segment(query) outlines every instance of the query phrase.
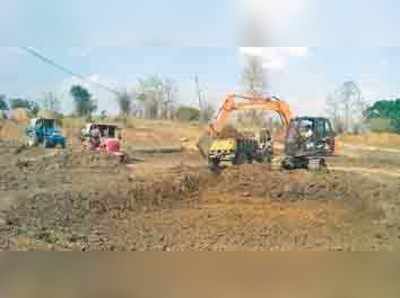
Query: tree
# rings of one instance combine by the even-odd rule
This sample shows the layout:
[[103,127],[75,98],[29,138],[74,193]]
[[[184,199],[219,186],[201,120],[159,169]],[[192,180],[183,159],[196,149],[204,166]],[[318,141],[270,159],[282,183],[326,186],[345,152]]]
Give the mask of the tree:
[[188,106],[180,106],[177,110],[176,115],[178,120],[183,121],[198,121],[200,118],[200,110],[196,108]]
[[19,108],[26,109],[32,116],[36,116],[38,113],[40,109],[40,105],[35,101],[27,99],[19,98],[12,98],[14,99],[10,99],[10,105],[11,109],[15,109]]
[[241,76],[242,84],[247,92],[251,94],[261,95],[264,94],[267,88],[267,84],[266,73],[263,67],[263,63],[261,57],[253,56],[247,56],[246,59],[247,59],[246,64],[242,72]]
[[365,117],[372,123],[376,124],[375,120],[380,119],[384,121],[377,122],[382,126],[385,120],[389,121],[391,130],[395,132],[400,133],[400,99],[396,99],[392,100],[380,100],[376,102],[371,106],[366,109],[364,113]]
[[396,132],[396,131],[391,120],[390,119],[382,118],[373,118],[368,120],[368,125],[369,129],[373,132],[379,133],[388,132]]
[[128,116],[131,112],[131,103],[132,105],[131,97],[126,90],[123,91],[119,93],[121,94],[117,96],[117,100],[119,107],[121,116]]
[[138,94],[137,98],[144,108],[145,117],[147,118],[154,119],[158,117],[159,108],[161,93],[161,87],[162,81],[156,76],[152,76],[144,79],[139,79],[139,83],[138,90],[139,96]]
[[41,105],[42,105],[42,109],[58,114],[60,111],[61,107],[61,103],[58,97],[52,92],[48,92],[44,94],[43,97]]
[[0,93],[0,110],[8,110],[8,105],[6,101],[6,97],[5,95],[1,95]]
[[331,120],[333,125],[338,133],[343,133],[345,130],[344,124],[341,113],[341,106],[340,101],[333,95],[331,94],[327,96],[326,101],[326,111]]
[[97,109],[97,107],[94,100],[93,100],[92,96],[87,89],[79,85],[75,85],[70,88],[70,93],[74,100],[76,112],[78,116],[81,116],[90,117],[93,112]]
[[[262,58],[257,56],[246,56],[246,64],[242,71],[241,75],[241,79],[244,90],[251,95],[260,96],[264,95],[267,90],[267,82],[266,73],[263,64]],[[238,116],[238,122],[245,126],[252,125],[260,125],[265,122],[264,120],[265,114],[263,111],[253,110],[249,110],[251,111],[241,112]]]
[[178,88],[175,81],[173,79],[168,78],[164,79],[163,84],[164,97],[162,101],[161,112],[161,117],[164,119],[168,119],[172,117],[171,113],[172,111],[174,102],[178,92]]
[[162,79],[157,76],[151,76],[144,79],[139,79],[139,82],[137,90],[138,94],[136,98],[141,104],[144,108],[145,117],[152,119],[158,118],[162,118],[167,119],[173,106],[175,95],[176,97],[177,89],[175,82],[171,79]]
[[206,123],[210,121],[215,111],[214,107],[210,104],[206,97],[206,95],[204,91],[200,86],[199,79],[197,75],[195,75],[194,82],[195,80],[196,91],[200,113],[200,120],[202,123]]
[[29,110],[31,106],[31,102],[27,99],[19,98],[14,98],[10,99],[10,105],[12,109],[23,108],[23,109],[27,109]]
[[344,109],[345,125],[345,130],[348,131],[351,129],[352,120],[356,115],[354,114],[359,114],[363,112],[363,108],[361,106],[361,91],[356,83],[352,81],[346,81],[341,86],[338,91]]
[[102,121],[106,119],[107,117],[107,111],[106,110],[102,110],[100,114],[100,118]]
[[200,110],[200,121],[204,123],[205,123],[209,122],[212,118],[215,112],[215,108],[208,102],[206,101]]
[[326,111],[332,120],[338,131],[348,132],[352,131],[357,132],[363,124],[365,119],[363,113],[367,106],[360,89],[356,82],[352,81],[346,81],[330,95],[329,94],[326,100]]

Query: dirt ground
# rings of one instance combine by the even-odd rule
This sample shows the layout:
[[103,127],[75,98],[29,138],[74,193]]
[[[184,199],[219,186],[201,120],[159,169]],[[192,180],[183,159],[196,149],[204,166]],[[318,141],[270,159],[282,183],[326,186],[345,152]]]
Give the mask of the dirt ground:
[[[272,165],[258,164],[229,167],[217,173],[210,172],[194,145],[201,129],[180,124],[172,125],[163,123],[134,127],[126,131],[126,148],[132,160],[128,166],[103,156],[81,152],[73,141],[67,150],[25,149],[12,132],[14,128],[7,127],[0,136],[0,250],[79,250],[83,251],[106,250],[156,250],[161,251],[218,250],[315,250],[319,251],[334,250],[397,250],[400,246],[400,157],[395,146],[384,147],[352,142],[347,137],[339,156],[329,159],[329,171],[313,172],[299,170],[290,172],[279,169],[279,155]],[[180,148],[169,153],[144,153],[134,148],[147,148],[153,146]]]

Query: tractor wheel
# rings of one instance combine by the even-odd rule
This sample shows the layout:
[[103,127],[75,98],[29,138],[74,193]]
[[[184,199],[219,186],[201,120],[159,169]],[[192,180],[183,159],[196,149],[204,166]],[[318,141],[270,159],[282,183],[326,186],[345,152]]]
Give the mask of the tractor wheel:
[[242,153],[239,153],[236,157],[232,162],[233,165],[239,165],[243,164],[246,160],[247,158],[246,154]]
[[26,141],[26,145],[29,147],[34,147],[35,146],[34,141],[33,139],[29,139]]
[[30,147],[34,147],[38,145],[38,141],[37,137],[31,137],[29,138],[28,138],[27,142],[27,146]]
[[260,156],[255,159],[256,161],[256,162],[260,163],[264,163],[265,161],[265,157],[262,157]]
[[48,140],[44,139],[43,142],[42,146],[44,147],[42,148],[50,148],[50,142]]
[[209,159],[208,161],[208,165],[209,169],[213,171],[219,168],[220,161],[216,159]]
[[127,154],[122,154],[119,159],[120,163],[127,163],[129,162],[129,158]]

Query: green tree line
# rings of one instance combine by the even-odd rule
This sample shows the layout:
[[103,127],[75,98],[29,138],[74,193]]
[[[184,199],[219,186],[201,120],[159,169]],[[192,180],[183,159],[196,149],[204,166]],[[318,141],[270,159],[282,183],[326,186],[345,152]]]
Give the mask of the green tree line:
[[377,101],[372,105],[365,110],[364,114],[369,123],[372,130],[379,132],[385,132],[383,131],[391,132],[400,133],[400,100],[398,97],[397,99],[387,100],[381,100]]

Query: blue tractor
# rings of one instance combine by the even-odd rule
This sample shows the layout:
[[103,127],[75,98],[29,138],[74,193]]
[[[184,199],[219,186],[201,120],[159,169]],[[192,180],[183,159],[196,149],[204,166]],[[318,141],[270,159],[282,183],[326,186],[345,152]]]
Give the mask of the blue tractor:
[[53,148],[59,146],[62,148],[66,148],[66,138],[62,135],[60,130],[56,122],[56,119],[46,118],[35,118],[31,120],[31,121],[29,126],[25,129],[25,133],[27,138],[27,144],[29,147],[38,146],[40,145],[45,148]]

